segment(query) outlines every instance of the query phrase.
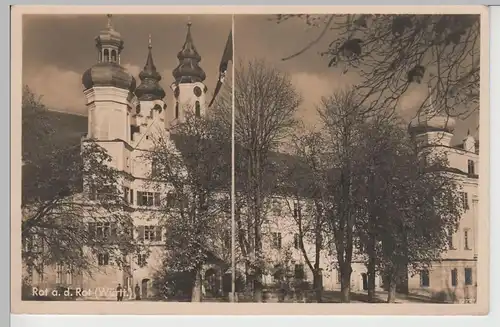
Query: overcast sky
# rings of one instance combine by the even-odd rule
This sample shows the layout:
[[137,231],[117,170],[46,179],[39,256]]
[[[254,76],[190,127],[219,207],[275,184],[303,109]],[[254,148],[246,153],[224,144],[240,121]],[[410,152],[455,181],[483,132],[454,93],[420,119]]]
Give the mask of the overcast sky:
[[[284,61],[280,60],[299,51],[319,35],[320,29],[313,27],[308,27],[302,20],[291,19],[279,24],[271,20],[272,16],[254,15],[236,15],[235,20],[235,48],[236,60],[247,60],[253,58],[264,58],[270,63],[282,70],[289,73],[293,83],[304,99],[298,115],[308,126],[317,124],[316,106],[320,103],[321,97],[331,95],[336,89],[340,89],[357,82],[357,76],[353,73],[342,74],[342,68],[328,68],[328,58],[321,57],[319,53],[326,49],[334,36],[325,37],[306,52],[289,60]],[[404,117],[413,117],[416,110],[411,108],[417,103],[422,104],[415,99],[424,99],[427,95],[428,90],[426,85],[413,84],[401,102],[402,106],[401,112]],[[458,122],[454,138],[454,142],[460,141],[470,127],[473,134],[478,125],[477,117],[472,117],[466,122]]]
[[[38,94],[43,96],[44,103],[52,109],[86,114],[85,101],[81,79],[82,74],[96,62],[95,38],[107,25],[107,15],[24,15],[23,20],[23,83],[28,85]],[[112,19],[115,30],[121,33],[124,43],[124,49],[121,56],[121,62],[136,78],[139,86],[138,74],[145,64],[148,50],[148,34],[152,35],[153,55],[155,65],[162,76],[162,83],[167,95],[165,100],[169,106],[173,97],[169,86],[173,82],[172,71],[178,64],[177,54],[185,41],[188,19],[192,22],[192,34],[195,45],[202,58],[200,65],[208,75],[205,83],[209,89],[209,94],[213,92],[218,76],[218,68],[225,44],[232,25],[232,16],[225,15],[114,15]]]

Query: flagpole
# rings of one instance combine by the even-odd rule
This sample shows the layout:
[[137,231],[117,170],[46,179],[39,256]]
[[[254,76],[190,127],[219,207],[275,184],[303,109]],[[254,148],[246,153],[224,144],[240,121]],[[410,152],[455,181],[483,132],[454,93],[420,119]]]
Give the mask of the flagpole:
[[232,40],[232,52],[233,58],[231,58],[232,76],[232,101],[231,110],[232,114],[231,133],[232,133],[231,138],[231,179],[232,183],[231,188],[231,247],[232,270],[231,268],[232,276],[232,284],[231,288],[232,296],[232,302],[237,302],[235,297],[236,293],[236,258],[235,254],[236,248],[236,235],[235,212],[235,142],[235,92],[234,81],[235,77],[234,52],[234,14],[232,17],[232,28],[231,32]]

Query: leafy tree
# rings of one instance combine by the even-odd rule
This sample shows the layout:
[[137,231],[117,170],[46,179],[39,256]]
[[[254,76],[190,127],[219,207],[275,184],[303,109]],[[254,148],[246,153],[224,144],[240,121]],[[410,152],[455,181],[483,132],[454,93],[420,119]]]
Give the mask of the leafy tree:
[[379,120],[375,119],[366,123],[362,133],[364,142],[360,146],[361,153],[358,157],[363,164],[359,169],[356,196],[357,206],[363,214],[357,221],[356,229],[360,246],[368,256],[369,297],[374,301],[375,276],[377,271],[386,277],[389,287],[388,302],[394,302],[396,285],[407,278],[408,273],[413,274],[431,266],[433,262],[439,261],[443,252],[447,250],[449,232],[457,228],[462,212],[458,186],[455,176],[447,172],[449,168],[445,153],[431,147],[424,150],[418,149],[399,120]]
[[166,247],[165,270],[176,273],[186,273],[192,277],[192,301],[201,302],[203,265],[214,259],[225,259],[229,258],[230,242],[229,218],[230,192],[230,139],[226,130],[219,123],[216,116],[198,117],[188,111],[185,121],[177,125],[169,135],[157,135],[154,139],[154,149],[144,156],[154,164],[154,170],[151,176],[153,182],[166,183],[167,188],[162,190],[164,200],[161,206],[161,219],[166,228]]
[[54,141],[58,136],[53,126],[58,122],[50,119],[46,108],[37,96],[26,87],[23,96],[23,147],[22,188],[22,258],[28,269],[37,269],[40,273],[45,265],[64,264],[70,270],[78,274],[90,274],[99,268],[96,264],[95,256],[98,251],[107,252],[118,265],[126,265],[125,256],[134,251],[136,246],[130,237],[132,222],[121,192],[120,182],[122,177],[120,173],[110,165],[111,159],[104,149],[92,140],[86,140],[81,144],[66,144]]

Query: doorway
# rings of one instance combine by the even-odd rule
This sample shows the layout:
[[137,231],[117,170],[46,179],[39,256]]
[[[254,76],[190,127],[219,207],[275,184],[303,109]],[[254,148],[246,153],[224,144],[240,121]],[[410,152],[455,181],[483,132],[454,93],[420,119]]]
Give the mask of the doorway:
[[366,272],[361,274],[362,278],[362,286],[364,291],[367,291],[368,289],[368,281]]
[[142,299],[146,299],[148,295],[148,285],[149,279],[143,279],[141,283],[141,297]]

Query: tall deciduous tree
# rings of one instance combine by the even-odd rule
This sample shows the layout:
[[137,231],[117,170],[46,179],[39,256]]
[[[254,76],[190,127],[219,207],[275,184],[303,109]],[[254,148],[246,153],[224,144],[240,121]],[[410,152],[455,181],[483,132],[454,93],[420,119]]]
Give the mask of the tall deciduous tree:
[[231,174],[230,161],[231,150],[229,132],[218,120],[216,116],[210,114],[205,117],[198,117],[188,112],[185,121],[176,126],[169,135],[158,135],[154,140],[154,149],[144,156],[153,162],[155,168],[151,178],[153,182],[164,183],[167,187],[162,195],[164,199],[161,206],[162,223],[166,228],[166,270],[170,272],[179,272],[192,274],[192,301],[197,302],[202,301],[202,266],[216,258],[222,261],[229,259],[230,241],[229,219]]
[[[327,223],[324,210],[323,195],[325,190],[321,189],[323,185],[321,181],[324,176],[324,167],[322,163],[324,156],[324,142],[322,133],[306,131],[295,134],[291,139],[292,157],[285,161],[282,184],[284,188],[283,192],[292,200],[288,202],[289,214],[293,217],[298,231],[295,245],[301,252],[307,265],[313,274],[313,285],[317,303],[322,302],[322,280],[321,257],[322,250],[328,250],[328,243]],[[312,244],[313,255],[310,254],[308,244]]]
[[447,248],[448,233],[452,230],[456,230],[462,212],[458,185],[455,176],[449,172],[449,167],[445,153],[441,152],[440,148],[430,147],[423,150],[418,148],[402,124],[394,117],[390,120],[375,119],[367,122],[362,130],[363,142],[360,147],[359,161],[365,164],[356,175],[358,188],[355,196],[359,210],[363,213],[356,225],[357,237],[368,258],[367,263],[369,283],[369,296],[374,301],[375,276],[377,271],[386,278],[389,287],[388,302],[394,302],[396,285],[405,281],[408,276],[428,267],[440,259],[441,255]]
[[273,176],[273,168],[269,156],[271,152],[278,149],[282,141],[290,132],[295,123],[294,115],[301,101],[288,76],[261,60],[253,60],[249,62],[241,62],[235,73],[235,124],[234,128],[236,144],[236,182],[239,187],[238,194],[244,198],[246,222],[238,222],[239,226],[245,228],[245,232],[239,233],[240,247],[246,255],[247,276],[253,275],[254,300],[260,302],[262,298],[262,264],[263,260],[262,247],[262,226],[265,221],[265,210],[268,205],[269,196],[276,185]]

